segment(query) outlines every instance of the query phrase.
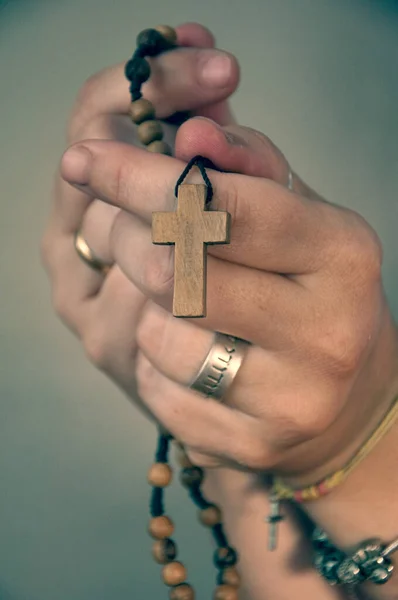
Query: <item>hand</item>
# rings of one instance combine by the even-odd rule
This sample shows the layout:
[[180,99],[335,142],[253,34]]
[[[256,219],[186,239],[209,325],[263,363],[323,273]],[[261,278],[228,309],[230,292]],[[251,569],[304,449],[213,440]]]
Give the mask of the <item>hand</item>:
[[[131,283],[116,265],[107,279],[82,263],[73,246],[73,234],[80,228],[93,251],[106,262],[111,260],[109,237],[118,209],[91,198],[63,181],[58,172],[55,183],[53,210],[42,241],[43,260],[51,280],[54,304],[57,312],[70,329],[82,340],[88,355],[96,363],[103,363],[103,357],[98,355],[105,340],[109,351],[114,354],[112,361],[102,365],[104,369],[130,396],[135,398],[135,329],[146,299],[136,286]],[[157,117],[165,119],[181,111],[210,116],[224,125],[233,120],[227,100],[237,87],[239,76],[237,62],[232,56],[224,52],[213,50],[214,38],[208,30],[197,24],[187,24],[177,28],[178,42],[183,47],[152,60],[152,76],[143,89],[144,95],[154,103]],[[129,85],[124,75],[124,63],[106,69],[88,79],[79,93],[68,126],[68,144],[85,138],[118,140],[130,144],[136,144],[135,128],[128,115],[130,102]],[[209,72],[210,58],[216,58],[215,71]],[[223,58],[226,62],[223,69],[219,62]],[[168,133],[172,135],[176,132],[168,127]]]
[[[284,188],[288,171],[286,160],[264,136],[251,130],[230,126],[226,132],[216,124],[202,118],[185,122],[176,136],[176,158],[149,155],[141,150],[113,142],[85,141],[66,153],[61,167],[64,178],[86,193],[121,209],[111,231],[111,253],[120,269],[152,302],[145,307],[136,333],[139,347],[138,381],[140,396],[157,419],[191,450],[211,457],[211,464],[235,463],[250,469],[270,469],[312,477],[351,454],[386,410],[396,385],[397,346],[396,331],[384,297],[381,282],[381,245],[374,231],[357,213],[324,201],[295,176],[295,194]],[[232,245],[211,247],[208,265],[208,318],[196,322],[178,321],[170,316],[173,282],[172,249],[151,244],[150,224],[152,211],[173,209],[173,187],[187,160],[197,153],[207,157],[220,169],[243,172],[247,175],[208,172],[216,191],[213,207],[227,209],[232,215]],[[211,345],[213,329],[248,339],[253,344],[224,404],[204,399],[186,388]],[[115,349],[108,345],[107,358]]]
[[[58,178],[57,184],[62,192],[56,195],[56,206],[44,239],[43,252],[51,276],[58,312],[64,320],[82,339],[88,354],[94,363],[105,371],[135,400],[135,356],[137,345],[135,335],[141,312],[149,303],[136,286],[128,281],[116,264],[107,279],[89,270],[78,258],[73,248],[73,232],[83,222],[84,235],[97,254],[106,260],[112,259],[112,250],[109,246],[108,236],[118,210],[97,200],[90,202],[85,194],[71,188]],[[290,516],[281,535],[281,548],[284,556],[265,553],[262,535],[257,538],[256,560],[252,561],[253,537],[258,530],[258,523],[267,510],[265,492],[256,493],[254,513],[250,480],[243,479],[240,473],[240,479],[232,481],[234,498],[241,498],[251,513],[251,524],[245,515],[244,530],[238,526],[232,541],[246,558],[246,564],[241,565],[245,580],[248,572],[256,576],[247,578],[246,586],[252,597],[262,597],[265,590],[274,595],[276,588],[281,597],[289,596],[298,584],[307,598],[316,597],[334,598],[341,597],[338,591],[328,589],[313,571],[292,570],[290,557],[300,544],[300,555],[304,556],[302,534]],[[97,138],[112,138],[134,144],[134,131],[128,119],[122,116],[111,116],[110,112],[127,112],[128,100],[125,94],[122,66],[114,70],[106,71],[90,80],[83,90],[69,128],[69,140],[73,142],[86,137]],[[242,171],[251,175],[267,176],[281,183],[286,181],[286,161],[266,140],[259,137],[242,154],[241,149],[231,147],[223,163],[225,169]],[[223,124],[231,120],[226,102],[218,102],[218,91],[214,90],[216,102],[202,107],[199,113],[209,116]],[[238,520],[236,511],[231,513],[223,501],[228,528],[233,529]],[[261,578],[254,565],[260,565],[261,572],[264,563],[271,567],[272,577]],[[210,479],[221,489],[226,489],[223,477],[215,477],[215,471]],[[120,99],[105,93],[110,88],[121,90]],[[226,131],[230,141],[234,140],[234,130],[230,128]],[[146,96],[156,95],[156,90],[150,88],[145,91]],[[181,28],[179,32],[180,41],[187,29]],[[296,178],[296,187],[301,189],[302,183]],[[306,194],[311,197],[312,191],[305,187]],[[257,588],[248,584],[256,580]],[[161,101],[167,105],[167,96]],[[177,110],[185,108],[182,103]],[[243,489],[238,493],[237,485]]]

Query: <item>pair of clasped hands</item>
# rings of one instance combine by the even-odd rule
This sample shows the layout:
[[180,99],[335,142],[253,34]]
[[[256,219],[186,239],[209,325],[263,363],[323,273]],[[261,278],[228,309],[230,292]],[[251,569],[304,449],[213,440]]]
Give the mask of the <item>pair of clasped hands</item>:
[[[184,110],[191,116],[175,133],[174,157],[152,154],[136,145],[135,127],[128,116],[130,97],[122,63],[90,77],[79,92],[68,126],[68,148],[62,158],[55,185],[53,208],[42,244],[43,259],[51,280],[55,310],[80,339],[91,361],[186,446],[190,460],[204,467],[223,467],[210,472],[220,489],[226,472],[240,485],[259,472],[274,471],[298,485],[313,482],[341,465],[365,439],[388,406],[393,378],[393,353],[396,331],[383,292],[381,280],[382,247],[376,233],[359,214],[324,200],[294,173],[292,191],[287,188],[289,165],[285,157],[263,133],[236,124],[227,101],[239,83],[239,68],[234,56],[214,49],[213,35],[199,24],[186,24],[177,28],[179,48],[151,60],[151,78],[143,87],[143,95],[155,105],[157,118],[165,120]],[[188,160],[197,154],[208,158],[221,171],[207,171],[214,188],[213,209],[227,210],[232,216],[231,245],[208,246],[207,291],[207,318],[194,320],[176,319],[171,314],[173,290],[173,247],[151,244],[151,212],[175,210],[174,186]],[[212,344],[215,330],[251,341],[241,369],[223,402],[204,398],[188,388]],[[72,239],[79,228],[95,255],[114,265],[106,276],[89,268],[77,255]],[[189,183],[203,182],[195,168],[189,175]],[[324,599],[330,593],[319,580]]]

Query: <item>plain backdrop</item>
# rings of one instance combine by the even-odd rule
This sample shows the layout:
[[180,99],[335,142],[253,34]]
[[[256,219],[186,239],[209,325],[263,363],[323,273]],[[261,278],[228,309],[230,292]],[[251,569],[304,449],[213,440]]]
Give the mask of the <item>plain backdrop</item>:
[[[139,30],[160,23],[177,24],[188,20],[202,22],[215,32],[219,46],[236,54],[242,67],[242,83],[232,102],[240,123],[265,131],[284,150],[294,169],[330,200],[355,208],[375,227],[385,244],[384,278],[393,311],[398,314],[397,254],[398,196],[398,15],[393,2],[348,0],[128,0],[13,0],[0,3],[0,270],[0,404],[0,600],[125,600],[133,598],[165,598],[167,593],[160,582],[159,567],[150,559],[150,541],[146,534],[148,490],[144,476],[153,456],[154,430],[111,383],[89,365],[77,341],[52,314],[48,283],[39,262],[38,245],[48,210],[53,175],[64,147],[64,123],[80,84],[97,69],[130,57]],[[177,484],[169,496],[170,512],[177,522],[177,539],[200,599],[210,598],[214,578],[209,537],[195,522],[195,510]]]

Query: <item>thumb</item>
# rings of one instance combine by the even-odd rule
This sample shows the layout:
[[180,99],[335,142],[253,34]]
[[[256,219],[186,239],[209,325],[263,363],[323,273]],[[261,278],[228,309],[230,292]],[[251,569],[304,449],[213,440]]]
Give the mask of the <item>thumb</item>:
[[292,170],[287,159],[279,148],[265,135],[251,128],[231,124],[223,126],[208,118],[197,117],[185,122],[178,130],[175,145],[175,157],[188,162],[193,156],[200,155],[206,157],[219,169],[226,172],[232,172],[257,177],[263,177],[274,181],[282,185],[291,187],[295,192],[308,198],[320,200],[320,196],[306,184]]

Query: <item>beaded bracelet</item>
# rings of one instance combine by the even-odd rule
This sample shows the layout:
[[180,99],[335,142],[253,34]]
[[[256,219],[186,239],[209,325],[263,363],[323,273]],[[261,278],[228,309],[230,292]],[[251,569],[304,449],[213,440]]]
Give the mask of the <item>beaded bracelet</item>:
[[360,544],[353,553],[347,554],[333,545],[324,531],[317,527],[314,531],[312,537],[314,552],[314,565],[323,578],[331,585],[344,585],[355,586],[366,581],[379,585],[384,584],[392,577],[394,566],[390,558],[392,554],[398,551],[398,538],[386,546],[380,539],[374,539],[368,540]]
[[[177,545],[171,537],[174,531],[174,525],[171,519],[165,515],[164,504],[164,489],[172,482],[172,470],[168,463],[169,450],[172,436],[160,428],[154,464],[149,468],[148,481],[153,488],[151,493],[149,533],[155,540],[152,549],[152,554],[156,562],[163,565],[162,573],[163,581],[170,589],[169,600],[195,600],[194,588],[186,581],[187,574],[185,566],[177,560]],[[160,122],[155,119],[155,109],[151,102],[142,97],[141,86],[150,77],[150,66],[145,56],[154,57],[175,47],[177,38],[175,30],[167,26],[160,26],[155,29],[144,30],[137,37],[137,48],[132,57],[125,65],[125,74],[130,83],[131,102],[130,115],[133,121],[138,127],[139,139],[150,152],[171,155],[171,148],[163,139],[163,130]],[[181,482],[188,491],[191,498],[199,509],[199,519],[203,525],[210,528],[217,546],[213,559],[215,565],[218,570],[213,600],[237,600],[240,581],[239,575],[235,567],[238,559],[236,551],[229,544],[223,529],[221,512],[219,508],[205,499],[200,489],[205,475],[202,469],[192,464],[180,445]],[[194,157],[187,166],[176,185],[176,190],[193,164],[199,166],[208,188],[208,201],[211,197],[212,188],[204,170],[204,161],[198,161],[199,157]]]
[[360,462],[366,458],[376,445],[388,432],[398,418],[398,395],[393,401],[387,413],[380,422],[364,444],[360,448],[350,460],[340,469],[318,482],[301,489],[295,489],[285,483],[278,477],[273,478],[272,495],[278,500],[293,500],[298,503],[314,500],[326,495],[336,487],[341,484],[356,467]]

